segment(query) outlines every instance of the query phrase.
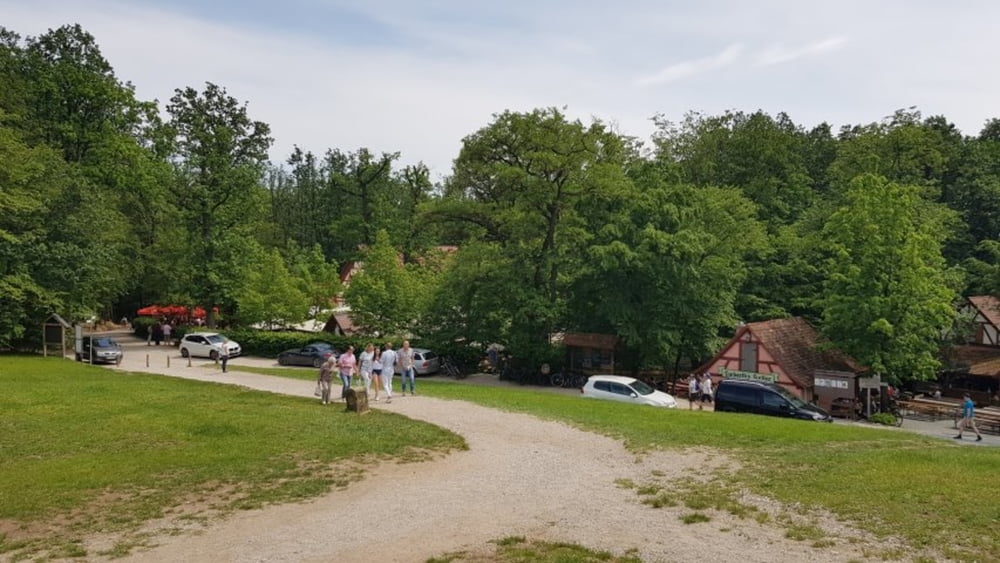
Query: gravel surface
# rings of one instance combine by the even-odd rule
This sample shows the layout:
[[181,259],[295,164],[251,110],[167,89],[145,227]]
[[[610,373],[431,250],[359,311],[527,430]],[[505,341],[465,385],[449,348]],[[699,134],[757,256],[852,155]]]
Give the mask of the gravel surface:
[[[534,417],[495,410],[464,402],[398,395],[392,404],[378,403],[373,406],[436,424],[464,436],[470,449],[422,463],[384,463],[371,466],[365,479],[306,503],[288,504],[234,514],[193,532],[156,537],[154,547],[132,553],[125,561],[274,561],[415,562],[457,551],[483,552],[492,540],[518,535],[533,539],[570,542],[620,555],[633,548],[644,561],[733,561],[754,562],[863,560],[862,545],[843,540],[845,535],[861,535],[843,526],[836,527],[834,546],[818,548],[785,538],[784,528],[709,510],[710,521],[687,525],[679,518],[694,511],[683,507],[652,508],[642,504],[635,491],[615,484],[624,478],[637,483],[706,476],[733,462],[713,451],[658,452],[639,455],[627,451],[619,441]],[[222,374],[195,360],[192,368],[172,350],[129,343],[126,360],[119,369],[230,383],[273,392],[311,397],[311,382],[243,373]],[[230,364],[274,365],[272,361],[240,358]],[[783,508],[763,499],[764,509],[780,512]],[[174,354],[170,369],[164,361],[168,354]],[[145,367],[145,353],[150,353],[150,366]]]

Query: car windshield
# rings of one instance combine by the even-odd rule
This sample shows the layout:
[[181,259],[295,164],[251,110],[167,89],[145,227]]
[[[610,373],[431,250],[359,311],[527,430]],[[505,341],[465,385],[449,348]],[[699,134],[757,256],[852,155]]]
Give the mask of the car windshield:
[[112,339],[104,337],[106,338],[97,338],[92,341],[94,347],[102,347],[106,348],[115,347],[116,343]]
[[629,384],[632,389],[636,391],[640,395],[649,395],[655,391],[652,387],[645,383],[636,379],[635,381]]
[[205,338],[211,343],[216,344],[223,343],[227,340],[223,336],[218,334],[210,335]]

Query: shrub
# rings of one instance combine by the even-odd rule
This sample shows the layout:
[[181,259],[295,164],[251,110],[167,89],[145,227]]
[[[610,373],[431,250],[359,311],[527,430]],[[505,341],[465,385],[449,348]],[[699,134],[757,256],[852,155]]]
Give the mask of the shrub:
[[890,413],[875,413],[868,417],[868,421],[875,423],[892,426],[896,425],[896,420],[895,416]]

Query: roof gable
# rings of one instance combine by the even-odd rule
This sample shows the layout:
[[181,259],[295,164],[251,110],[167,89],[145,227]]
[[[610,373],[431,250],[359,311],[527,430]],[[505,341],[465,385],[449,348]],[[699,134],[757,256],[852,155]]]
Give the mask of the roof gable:
[[815,370],[822,370],[860,373],[865,369],[845,353],[835,350],[825,350],[820,347],[822,340],[818,332],[802,317],[785,318],[747,324],[745,328],[750,332],[782,367],[787,375],[803,388],[812,388]]
[[972,296],[967,298],[969,303],[978,310],[987,321],[995,327],[1000,328],[1000,299],[991,295],[985,295],[981,296]]

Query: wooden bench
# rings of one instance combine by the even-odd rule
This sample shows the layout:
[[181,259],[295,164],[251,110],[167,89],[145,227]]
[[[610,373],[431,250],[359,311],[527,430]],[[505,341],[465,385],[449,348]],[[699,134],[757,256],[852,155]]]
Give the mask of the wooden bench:
[[926,418],[934,421],[943,419],[954,418],[957,412],[960,412],[959,405],[956,403],[931,399],[916,398],[914,399],[898,401],[898,405],[905,416],[910,416],[916,418]]

